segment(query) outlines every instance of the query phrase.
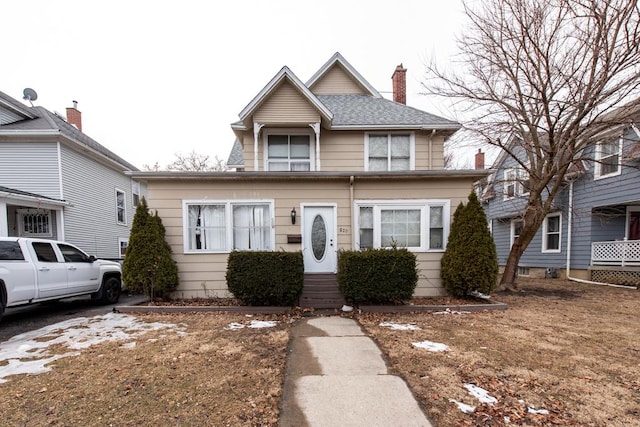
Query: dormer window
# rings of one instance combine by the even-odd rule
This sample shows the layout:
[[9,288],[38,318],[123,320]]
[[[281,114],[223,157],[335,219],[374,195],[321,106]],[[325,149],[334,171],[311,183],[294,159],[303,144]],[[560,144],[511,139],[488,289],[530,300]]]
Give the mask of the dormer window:
[[366,135],[365,148],[365,170],[370,171],[406,171],[415,169],[415,143],[413,134],[384,134],[372,133]]
[[307,132],[303,134],[297,134],[288,132],[276,133],[270,133],[266,135],[266,170],[271,171],[309,171],[313,170],[313,151],[311,146],[312,136]]

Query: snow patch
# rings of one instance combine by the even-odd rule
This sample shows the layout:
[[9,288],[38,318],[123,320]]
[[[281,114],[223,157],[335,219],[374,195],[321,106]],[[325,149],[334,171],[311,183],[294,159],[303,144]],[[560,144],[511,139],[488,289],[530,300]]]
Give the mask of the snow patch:
[[51,370],[48,364],[63,357],[78,356],[80,352],[76,351],[53,355],[49,353],[48,346],[58,344],[71,350],[81,350],[100,343],[110,341],[128,341],[151,331],[163,329],[178,329],[178,325],[158,322],[152,323],[138,321],[134,316],[115,313],[109,313],[104,315],[90,318],[80,317],[49,325],[36,330],[17,335],[4,342],[0,343],[0,363],[7,362],[0,367],[0,383],[6,382],[5,377],[20,374],[37,374]]
[[527,409],[528,413],[542,415],[548,415],[549,413],[549,411],[545,409],[535,409],[534,407],[530,406],[529,405]]
[[472,396],[479,400],[482,403],[486,403],[490,405],[497,403],[497,399],[489,394],[487,390],[472,384],[464,384],[464,386]]
[[450,402],[455,403],[458,407],[458,409],[464,413],[472,413],[475,411],[475,407],[470,405],[465,404],[454,399],[449,399]]
[[237,330],[242,329],[246,327],[255,329],[275,327],[278,322],[276,321],[262,321],[253,320],[246,326],[241,323],[233,322],[223,328],[226,330]]
[[470,314],[469,312],[463,311],[452,310],[449,308],[448,308],[443,311],[435,312],[432,314],[441,315],[457,315]]
[[441,343],[437,343],[428,341],[421,341],[423,342],[412,343],[413,346],[419,348],[423,348],[431,352],[439,352],[448,351],[449,349],[450,348],[446,345]]
[[392,330],[420,330],[421,328],[414,324],[400,324],[389,322],[383,322],[378,325],[381,327],[386,327]]

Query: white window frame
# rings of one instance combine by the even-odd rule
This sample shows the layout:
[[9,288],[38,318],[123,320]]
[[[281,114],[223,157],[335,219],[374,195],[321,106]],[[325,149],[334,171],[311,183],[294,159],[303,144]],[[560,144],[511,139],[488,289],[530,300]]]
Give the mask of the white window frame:
[[[450,200],[446,199],[430,199],[428,200],[358,200],[354,201],[354,219],[353,217],[354,229],[353,235],[354,241],[354,248],[360,249],[360,221],[359,219],[361,207],[369,207],[373,208],[373,248],[381,248],[381,210],[420,210],[421,214],[420,235],[421,245],[418,247],[407,247],[407,249],[413,252],[445,252],[449,233],[450,223]],[[442,207],[443,243],[442,248],[432,249],[429,247],[430,241],[430,207]]]
[[[126,249],[128,246],[129,242],[129,238],[124,238],[120,237],[119,239],[118,237],[118,251],[120,259],[125,257]],[[125,247],[125,252],[124,254],[122,250],[122,246],[123,242],[125,244],[124,249]]]
[[[126,191],[116,188],[115,191],[115,203],[116,223],[119,225],[127,225],[127,220],[126,197]],[[123,201],[123,205],[121,208],[118,204],[118,195],[120,192],[123,196],[122,201]],[[123,217],[123,221],[119,221],[119,212],[122,208]]]
[[[132,180],[132,205],[133,207],[137,207],[140,202],[141,197],[140,192],[141,186],[139,182],[135,181]],[[137,201],[136,199],[137,196]]]
[[618,137],[617,141],[618,147],[617,157],[618,156],[617,170],[613,172],[606,174],[602,174],[602,161],[608,157],[613,156],[613,154],[607,157],[603,157],[603,145],[608,144],[615,142],[611,140],[601,141],[596,144],[594,179],[595,180],[612,177],[620,175],[622,169],[621,164],[623,144],[623,139]]
[[[233,230],[233,207],[237,205],[241,206],[252,205],[269,205],[269,214],[268,225],[270,229],[270,247],[259,250],[274,250],[275,246],[275,212],[273,199],[252,199],[224,200],[197,199],[193,200],[182,200],[183,210],[183,254],[229,253],[233,251]],[[225,224],[225,248],[221,250],[199,249],[189,249],[189,207],[195,205],[213,205],[224,206]]]
[[415,170],[415,132],[371,132],[365,133],[364,156],[364,170],[369,172],[369,139],[370,135],[375,136],[379,136],[386,135],[388,139],[388,158],[387,171],[390,171],[391,159],[391,151],[390,146],[391,140],[391,136],[398,135],[408,135],[410,139],[410,159],[409,170]]
[[[527,196],[530,191],[525,189],[523,182],[529,180],[529,174],[527,170],[521,167],[514,168],[508,168],[503,171],[503,200],[509,200],[520,197]],[[509,195],[508,187],[513,186],[513,195]]]
[[[17,209],[18,219],[19,236],[23,237],[53,237],[52,229],[53,225],[52,220],[51,210],[46,210],[30,208],[25,209]],[[48,229],[48,233],[32,233],[24,232],[24,222],[25,215],[31,215],[36,214],[46,215]]]
[[519,219],[512,219],[510,223],[510,248],[512,247],[516,239],[519,235],[520,234],[516,235],[515,233],[517,223],[521,223],[523,225],[524,221],[522,219],[518,218]]
[[[272,135],[301,136],[301,135],[309,137],[309,157],[310,167],[309,171],[315,171],[315,142],[316,136],[312,129],[286,128],[271,128],[263,130],[263,171],[269,171],[268,141],[268,137]],[[289,157],[288,161],[290,166],[291,159]],[[292,172],[290,168],[288,172]]]
[[[562,246],[562,212],[555,212],[547,215],[543,221],[542,232],[542,253],[560,253]],[[549,236],[548,227],[548,219],[554,217],[552,218],[559,217],[558,232],[552,233],[558,235],[558,249],[548,249],[548,234]]]

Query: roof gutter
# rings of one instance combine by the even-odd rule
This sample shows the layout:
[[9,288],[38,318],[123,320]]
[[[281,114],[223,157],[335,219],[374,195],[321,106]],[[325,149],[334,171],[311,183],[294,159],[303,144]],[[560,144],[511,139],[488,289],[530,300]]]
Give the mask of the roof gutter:
[[24,201],[37,202],[44,205],[63,206],[72,206],[69,202],[61,200],[49,199],[50,198],[31,196],[23,195],[2,191],[0,191],[0,197],[13,200]]

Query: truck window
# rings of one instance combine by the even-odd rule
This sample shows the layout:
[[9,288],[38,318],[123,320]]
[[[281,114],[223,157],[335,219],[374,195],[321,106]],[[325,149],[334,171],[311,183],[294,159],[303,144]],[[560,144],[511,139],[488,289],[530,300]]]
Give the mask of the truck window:
[[50,243],[40,242],[33,242],[32,244],[35,252],[39,261],[44,262],[58,262],[54,249]]
[[24,256],[19,245],[17,241],[0,241],[0,260],[24,260]]
[[65,262],[89,262],[88,256],[81,251],[74,247],[67,245],[62,244],[58,244],[58,246],[63,255]]

